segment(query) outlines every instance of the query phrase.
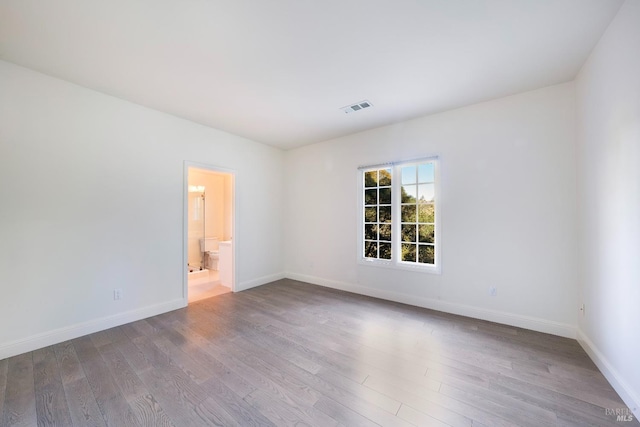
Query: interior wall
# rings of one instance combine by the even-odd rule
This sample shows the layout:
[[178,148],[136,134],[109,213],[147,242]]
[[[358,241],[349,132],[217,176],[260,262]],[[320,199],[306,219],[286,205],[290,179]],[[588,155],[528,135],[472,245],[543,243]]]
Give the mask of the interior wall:
[[233,176],[227,173],[224,177],[224,223],[224,228],[222,236],[222,240],[227,241],[232,240],[233,236]]
[[[568,83],[359,133],[286,152],[286,191],[285,268],[289,277],[408,303],[573,337],[577,320],[577,297],[575,130],[574,85]],[[358,166],[440,155],[441,196],[442,275],[362,265],[357,263],[357,232],[359,225],[359,179]],[[498,297],[489,296],[489,286],[497,287]]]
[[640,0],[630,0],[625,2],[576,78],[578,122],[578,171],[580,227],[580,301],[585,304],[585,313],[579,318],[580,340],[624,400],[640,416],[640,368],[640,343],[638,329],[640,320],[640,220]]
[[[236,289],[240,290],[282,277],[283,265],[282,251],[283,153],[279,150],[86,89],[0,60],[0,237],[0,325],[0,358],[186,305],[183,289],[183,228],[184,160],[192,161],[233,170],[236,175]],[[114,301],[113,288],[123,289],[123,300]]]

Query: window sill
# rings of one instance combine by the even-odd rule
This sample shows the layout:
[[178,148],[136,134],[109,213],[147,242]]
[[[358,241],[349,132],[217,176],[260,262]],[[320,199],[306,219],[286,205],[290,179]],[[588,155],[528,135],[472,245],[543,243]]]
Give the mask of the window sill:
[[376,267],[408,271],[431,274],[441,274],[441,270],[440,266],[436,265],[435,266],[429,265],[416,265],[408,263],[394,261],[374,260],[370,260],[361,258],[358,260],[358,264],[371,267]]

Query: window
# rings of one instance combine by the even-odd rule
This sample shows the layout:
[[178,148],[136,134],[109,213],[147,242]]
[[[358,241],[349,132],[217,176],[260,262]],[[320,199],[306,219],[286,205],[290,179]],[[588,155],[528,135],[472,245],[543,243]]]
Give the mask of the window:
[[362,201],[360,258],[362,262],[394,267],[419,268],[439,272],[438,226],[437,201],[438,184],[437,180],[438,168],[437,158],[418,161],[398,163],[390,166],[361,168],[362,172],[361,188],[362,194]]
[[391,232],[392,218],[392,204],[391,169],[370,170],[364,173],[364,257],[372,259],[391,259],[392,249]]

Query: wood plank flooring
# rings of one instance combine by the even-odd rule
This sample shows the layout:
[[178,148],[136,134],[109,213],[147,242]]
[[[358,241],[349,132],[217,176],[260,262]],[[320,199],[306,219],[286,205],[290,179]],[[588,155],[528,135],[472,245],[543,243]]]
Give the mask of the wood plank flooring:
[[236,294],[225,294],[195,303],[185,308],[0,361],[0,426],[273,426],[613,426],[640,425],[635,421],[620,423],[605,410],[627,408],[576,341],[520,329],[346,293],[286,279]]

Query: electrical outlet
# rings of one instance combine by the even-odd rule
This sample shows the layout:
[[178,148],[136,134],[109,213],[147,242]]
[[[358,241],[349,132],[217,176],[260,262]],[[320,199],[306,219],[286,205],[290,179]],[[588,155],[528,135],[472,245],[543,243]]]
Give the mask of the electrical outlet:
[[122,289],[114,289],[113,295],[113,299],[116,300],[121,300],[122,298]]
[[493,286],[492,286],[490,287],[489,288],[489,295],[493,297],[497,296],[497,287]]

